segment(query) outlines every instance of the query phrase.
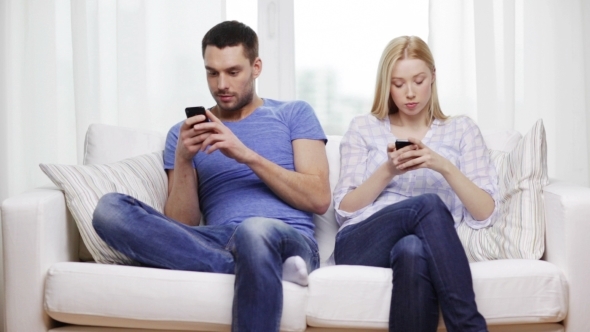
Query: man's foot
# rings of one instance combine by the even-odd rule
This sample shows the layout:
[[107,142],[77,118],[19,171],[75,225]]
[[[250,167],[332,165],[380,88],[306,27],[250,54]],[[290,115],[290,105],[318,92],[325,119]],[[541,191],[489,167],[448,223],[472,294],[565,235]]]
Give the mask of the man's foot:
[[291,256],[285,260],[283,264],[283,268],[282,279],[288,281],[304,286],[308,286],[308,273],[306,264],[304,260],[299,256]]

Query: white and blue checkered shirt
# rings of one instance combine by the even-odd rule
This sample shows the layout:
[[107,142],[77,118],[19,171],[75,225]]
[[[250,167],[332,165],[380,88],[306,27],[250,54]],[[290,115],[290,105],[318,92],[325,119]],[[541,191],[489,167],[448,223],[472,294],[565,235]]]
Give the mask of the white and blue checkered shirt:
[[[463,205],[458,197],[440,173],[429,169],[420,169],[407,172],[394,178],[372,204],[353,212],[348,212],[338,209],[344,196],[369,178],[376,169],[387,160],[387,144],[395,142],[396,138],[391,132],[389,117],[380,120],[370,114],[354,117],[341,142],[340,149],[341,160],[339,181],[334,191],[334,205],[336,209],[336,218],[342,228],[362,221],[382,208],[405,199],[427,193],[436,193],[448,207],[454,218],[456,228],[463,221],[476,230],[491,225],[495,212],[486,220],[476,221]],[[422,141],[429,148],[450,161],[468,178],[476,185],[490,194],[496,203],[498,202],[498,180],[496,171],[478,126],[469,117],[460,116],[442,120],[435,119]]]

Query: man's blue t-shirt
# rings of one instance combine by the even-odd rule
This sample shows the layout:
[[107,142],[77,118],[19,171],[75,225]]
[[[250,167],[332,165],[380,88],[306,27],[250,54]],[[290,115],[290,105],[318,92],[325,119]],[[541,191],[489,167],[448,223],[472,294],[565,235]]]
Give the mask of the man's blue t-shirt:
[[[225,156],[218,150],[210,154],[203,152],[197,153],[193,160],[193,164],[198,173],[200,206],[207,225],[218,225],[233,222],[241,222],[250,217],[267,217],[281,220],[313,239],[313,228],[312,213],[298,210],[284,202],[268,188],[266,184],[247,166]],[[314,139],[328,141],[311,106],[303,101],[286,102],[264,99],[264,103],[246,118],[236,122],[223,122],[227,127],[248,147],[263,157],[288,170],[294,171],[294,161],[292,141],[298,139]],[[174,169],[175,153],[180,128],[182,121],[171,128],[167,136],[164,158],[164,169]]]

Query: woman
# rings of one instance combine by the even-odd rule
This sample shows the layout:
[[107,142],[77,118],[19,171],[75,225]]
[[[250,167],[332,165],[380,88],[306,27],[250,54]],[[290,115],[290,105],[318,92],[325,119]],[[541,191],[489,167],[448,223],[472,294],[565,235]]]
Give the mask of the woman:
[[[449,118],[441,112],[436,91],[434,59],[426,43],[419,38],[403,36],[392,40],[386,47],[380,60],[375,95],[371,113],[354,118],[341,143],[341,165],[340,178],[334,192],[337,219],[341,226],[337,236],[334,257],[336,264],[388,267],[393,268],[393,287],[389,321],[390,331],[436,331],[440,306],[448,331],[487,331],[485,320],[477,310],[468,261],[455,229],[462,221],[474,229],[490,226],[494,210],[497,187],[497,177],[482,136],[476,124],[466,116]],[[396,150],[394,143],[395,139],[408,139],[411,145]]]

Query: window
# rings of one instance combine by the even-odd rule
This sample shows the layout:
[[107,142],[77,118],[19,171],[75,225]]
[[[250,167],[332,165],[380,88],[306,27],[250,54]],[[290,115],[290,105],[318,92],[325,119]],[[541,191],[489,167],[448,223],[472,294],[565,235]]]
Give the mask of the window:
[[[226,0],[226,17],[244,22],[257,31],[261,44],[272,45],[271,58],[263,58],[264,74],[259,80],[259,92],[262,97],[285,99],[295,98],[305,100],[313,106],[326,134],[344,134],[352,117],[369,112],[371,107],[378,63],[383,49],[390,40],[401,35],[416,35],[428,41],[428,0],[373,0],[369,1],[347,0],[280,0]],[[288,82],[279,82],[286,77],[290,77],[293,69],[295,80],[295,95],[289,94]],[[265,29],[277,29],[271,35],[287,39],[277,42],[269,39]],[[286,92],[267,88],[273,85],[287,86]],[[289,34],[284,31],[294,32],[294,43],[289,42]],[[258,10],[272,5],[277,11]],[[265,79],[274,81],[267,84],[261,87],[260,82]],[[289,60],[294,51],[295,57],[294,65]],[[277,22],[278,28],[271,24],[266,22]],[[280,58],[279,64],[272,56]],[[265,15],[278,15],[271,18]],[[292,16],[293,20],[285,19]]]
[[378,63],[383,49],[390,40],[401,35],[416,35],[428,41],[428,0],[422,0],[376,0],[368,1],[346,0],[296,0],[294,4],[296,85],[296,97],[310,103],[314,108],[327,134],[344,134],[353,116],[370,112],[373,98]]

